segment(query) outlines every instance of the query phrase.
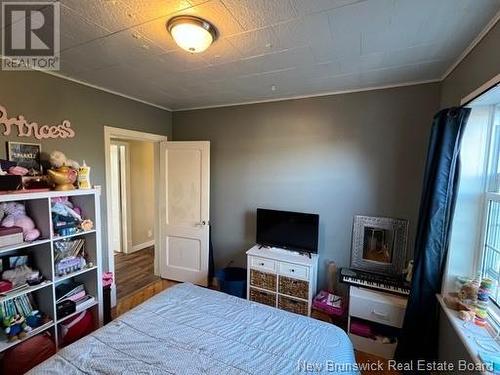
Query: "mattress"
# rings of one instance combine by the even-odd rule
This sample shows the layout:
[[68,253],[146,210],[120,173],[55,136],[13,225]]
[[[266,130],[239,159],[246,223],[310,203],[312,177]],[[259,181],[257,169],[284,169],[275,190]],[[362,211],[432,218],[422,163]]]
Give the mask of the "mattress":
[[51,374],[210,374],[283,374],[326,373],[357,374],[352,344],[344,331],[334,325],[266,306],[186,283],[177,285],[157,295],[98,330],[60,351],[51,358],[29,372],[36,375]]

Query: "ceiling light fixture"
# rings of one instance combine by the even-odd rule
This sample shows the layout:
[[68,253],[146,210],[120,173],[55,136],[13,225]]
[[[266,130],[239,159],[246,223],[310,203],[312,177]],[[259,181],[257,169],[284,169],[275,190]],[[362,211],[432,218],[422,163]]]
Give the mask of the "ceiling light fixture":
[[178,46],[191,53],[199,53],[205,51],[217,38],[217,30],[212,24],[205,20],[194,16],[176,16],[168,21],[166,27],[169,32]]

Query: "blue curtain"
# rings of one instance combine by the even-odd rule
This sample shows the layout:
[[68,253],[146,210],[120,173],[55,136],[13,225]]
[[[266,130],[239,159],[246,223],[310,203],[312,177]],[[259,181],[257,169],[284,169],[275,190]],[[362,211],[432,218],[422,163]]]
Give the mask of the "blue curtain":
[[434,115],[427,157],[414,252],[414,273],[403,326],[396,353],[396,359],[405,361],[426,360],[434,360],[437,356],[438,326],[438,303],[435,295],[441,291],[441,285],[448,247],[450,230],[452,221],[458,186],[459,170],[459,154],[461,141],[470,112],[468,108],[457,107],[443,110]]

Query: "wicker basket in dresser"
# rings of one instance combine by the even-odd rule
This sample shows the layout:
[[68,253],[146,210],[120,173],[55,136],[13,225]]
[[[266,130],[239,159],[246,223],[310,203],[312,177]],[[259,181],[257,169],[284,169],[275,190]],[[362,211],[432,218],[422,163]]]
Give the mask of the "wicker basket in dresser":
[[247,281],[247,298],[252,301],[275,307],[295,313],[310,316],[312,300],[316,292],[316,285],[318,258],[317,254],[305,255],[281,249],[271,248],[260,248],[260,246],[255,246],[247,252],[247,266],[248,270]]

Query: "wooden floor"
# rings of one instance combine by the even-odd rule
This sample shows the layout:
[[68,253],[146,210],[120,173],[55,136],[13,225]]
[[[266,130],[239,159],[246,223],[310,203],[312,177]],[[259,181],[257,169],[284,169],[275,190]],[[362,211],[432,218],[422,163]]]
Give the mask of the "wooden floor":
[[[360,371],[362,375],[368,374],[389,375],[399,375],[399,372],[392,370],[388,368],[388,360],[366,353],[359,351],[355,351],[356,362],[361,366],[364,364],[368,364],[373,363],[369,367],[373,369],[372,371],[364,370]],[[379,369],[379,365],[381,366]]]
[[116,308],[113,309],[112,314],[113,319],[122,314],[130,310],[162,291],[172,286],[177,284],[177,282],[168,280],[160,279],[160,278],[155,281],[147,285],[120,299],[118,299]]
[[139,290],[161,279],[154,275],[154,247],[150,247],[130,254],[118,253],[115,254],[115,280],[117,287],[117,297],[118,301],[137,292]]
[[[159,279],[150,284],[119,300],[117,305],[112,314],[114,318],[130,310],[153,296],[166,289],[177,284],[177,282],[163,279]],[[382,370],[366,371],[361,371],[362,375],[374,374],[383,375],[397,375],[399,372],[389,371],[387,368],[387,360],[362,352],[356,351],[356,360],[358,364],[369,363],[382,363]],[[377,368],[374,364],[373,369]],[[317,318],[314,315],[313,318]]]

